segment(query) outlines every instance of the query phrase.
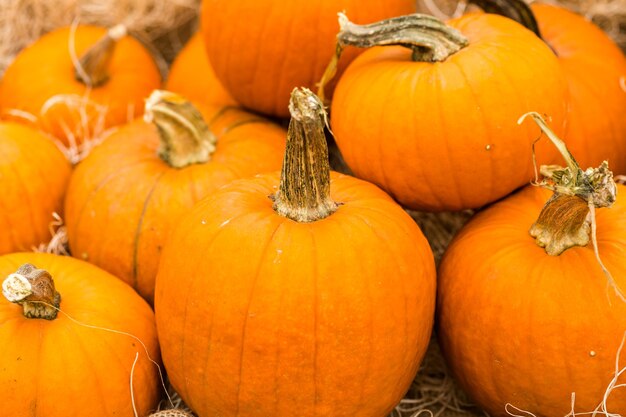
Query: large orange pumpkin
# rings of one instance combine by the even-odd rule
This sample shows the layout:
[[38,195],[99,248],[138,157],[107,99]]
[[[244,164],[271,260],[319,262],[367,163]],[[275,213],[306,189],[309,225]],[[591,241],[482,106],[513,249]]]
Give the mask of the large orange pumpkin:
[[[551,198],[549,191],[530,186],[479,214],[463,228],[445,253],[439,270],[438,336],[447,361],[461,386],[492,416],[507,416],[507,403],[538,416],[570,416],[571,396],[575,392],[575,415],[593,411],[601,403],[616,373],[616,356],[626,330],[626,303],[616,295],[614,289],[626,290],[626,221],[626,202],[619,198],[613,207],[596,209],[598,254],[613,278],[609,282],[595,255],[586,219],[589,213],[587,199],[612,202],[616,193],[610,173],[604,165],[592,175],[578,171],[577,180],[566,186],[553,182],[560,191]],[[607,404],[610,415],[626,415],[626,392],[622,387],[611,391]],[[573,183],[587,194],[584,199],[570,190]],[[618,361],[620,370],[626,365],[626,350]],[[626,187],[618,185],[616,194],[626,194]],[[620,376],[615,385],[624,384],[624,378]],[[604,180],[608,186],[594,188]]]
[[[75,416],[108,417],[112,416],[133,417],[133,400],[138,413],[143,416],[155,408],[159,400],[160,384],[156,365],[148,359],[146,352],[159,363],[159,352],[153,314],[149,306],[130,287],[95,266],[72,258],[47,254],[17,253],[0,257],[0,272],[3,282],[3,297],[0,301],[0,340],[2,355],[0,378],[4,400],[0,406],[2,416],[34,416],[57,417]],[[12,304],[6,298],[19,303],[23,306]],[[132,398],[131,393],[131,369],[132,373]]]
[[46,135],[36,129],[11,122],[0,122],[0,182],[2,191],[0,209],[0,254],[31,250],[35,246],[49,241],[51,237],[49,227],[55,212],[62,214],[63,200],[71,170],[70,164],[62,153],[49,139]]
[[[532,126],[518,126],[515,122],[521,114],[534,110],[550,116],[558,133],[563,134],[567,107],[567,86],[557,60],[548,47],[522,26],[510,20],[496,15],[474,14],[450,21],[448,27],[428,16],[415,15],[363,28],[345,21],[340,39],[350,44],[372,46],[371,39],[359,34],[369,31],[375,37],[382,34],[381,43],[414,44],[414,50],[400,46],[375,47],[366,51],[353,62],[339,80],[332,103],[332,125],[337,143],[346,162],[357,176],[379,185],[403,205],[413,209],[433,211],[477,208],[502,197],[533,179],[532,145],[540,132]],[[537,153],[548,162],[557,154],[551,147],[539,148]],[[410,33],[408,37],[398,39],[397,34]],[[398,28],[399,32],[389,31],[390,27]]]
[[330,172],[323,128],[323,106],[310,92],[296,90],[290,107],[293,112],[282,175],[270,174],[230,184],[204,200],[183,218],[164,249],[157,279],[155,310],[165,365],[174,388],[199,416],[383,416],[388,414],[408,389],[429,342],[434,304],[435,278],[433,257],[428,244],[412,219],[380,189],[361,180]]
[[[537,25],[540,36],[552,49],[558,58],[569,86],[570,99],[568,126],[564,137],[572,153],[576,155],[580,165],[584,167],[595,166],[608,159],[614,172],[618,174],[626,173],[626,101],[626,58],[621,50],[606,33],[584,18],[562,7],[552,5],[533,3],[530,7],[520,0],[495,1],[491,0],[473,0],[491,12],[503,14],[516,19],[528,27]],[[520,13],[511,14],[512,10],[525,9]]]
[[145,106],[156,124],[139,120],[122,127],[108,138],[78,165],[72,176],[66,199],[66,221],[70,248],[73,256],[87,260],[114,274],[133,286],[148,300],[152,300],[159,255],[169,231],[180,215],[186,212],[200,199],[233,180],[279,169],[284,148],[285,130],[262,118],[231,107],[202,107],[202,116],[191,104],[176,94],[156,91]]
[[195,102],[210,104],[236,105],[235,101],[219,82],[208,60],[201,32],[196,32],[181,51],[172,64],[166,85],[166,89],[179,94]]
[[[220,81],[238,102],[249,108],[262,113],[283,117],[289,117],[288,104],[291,90],[296,86],[306,86],[314,90],[333,54],[337,29],[337,12],[346,11],[359,23],[369,23],[382,19],[414,12],[416,7],[414,0],[326,0],[304,1],[256,0],[204,0],[202,6],[202,28],[210,61]],[[353,47],[345,55],[340,63],[341,70],[361,52]]]
[[[112,32],[100,27],[78,26],[74,32],[69,28],[62,28],[47,34],[21,52],[6,70],[0,91],[0,106],[3,117],[19,120],[31,119],[42,129],[52,134],[66,145],[80,145],[85,139],[92,139],[108,127],[125,123],[142,113],[144,100],[161,82],[160,73],[148,51],[136,40],[129,36],[118,37],[124,32],[118,27]],[[77,71],[72,58],[72,51],[79,58],[84,71]]]

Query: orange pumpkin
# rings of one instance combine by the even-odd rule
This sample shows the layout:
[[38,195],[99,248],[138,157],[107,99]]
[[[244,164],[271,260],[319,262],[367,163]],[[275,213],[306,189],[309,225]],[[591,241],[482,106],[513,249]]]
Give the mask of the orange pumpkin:
[[51,237],[49,228],[54,212],[61,214],[64,197],[71,170],[70,164],[58,148],[41,132],[32,128],[11,122],[0,122],[0,183],[2,187],[2,203],[0,207],[0,254],[30,250],[35,246],[49,241]]
[[[91,26],[78,26],[73,36],[71,28],[62,28],[47,34],[21,52],[6,70],[0,91],[1,116],[24,121],[24,113],[42,129],[52,134],[66,145],[80,145],[84,140],[92,139],[108,127],[124,123],[142,114],[144,100],[161,82],[160,73],[148,51],[131,36],[119,36],[125,32],[118,27],[113,31]],[[79,58],[84,71],[77,71],[72,59],[72,51]]]
[[[159,381],[156,366],[147,358],[146,349],[153,360],[159,362],[159,351],[153,313],[147,304],[129,287],[97,267],[75,259],[47,254],[17,253],[0,257],[0,274],[3,278],[3,299],[0,303],[0,338],[3,355],[0,370],[0,381],[5,399],[1,407],[3,416],[31,416],[64,417],[71,415],[98,417],[120,416],[133,417],[133,402],[140,416],[156,408],[159,399]],[[131,401],[131,369],[133,398]],[[11,304],[7,299],[22,305]],[[145,344],[145,350],[137,338]]]
[[[563,133],[567,108],[567,87],[557,60],[548,47],[522,26],[508,19],[496,15],[474,14],[450,21],[448,28],[432,17],[415,15],[362,28],[344,20],[341,38],[350,44],[372,45],[371,40],[358,36],[369,29],[376,36],[394,26],[411,35],[400,39],[393,30],[382,36],[381,43],[414,44],[413,49],[397,46],[373,47],[358,57],[339,80],[332,103],[332,125],[337,143],[347,164],[357,176],[379,185],[403,205],[413,209],[432,211],[457,210],[480,207],[506,195],[534,178],[531,146],[540,133],[532,126],[518,126],[515,122],[521,114],[534,110],[550,116],[558,133]],[[540,147],[537,152],[549,162],[557,155],[551,147]]]
[[435,276],[432,252],[414,221],[379,188],[351,177],[330,172],[322,119],[326,117],[321,102],[308,91],[295,90],[290,107],[292,115],[282,175],[269,174],[235,182],[206,198],[182,219],[165,248],[158,273],[155,308],[165,367],[174,388],[199,416],[386,416],[408,389],[428,344],[434,306]]
[[112,273],[130,284],[147,299],[152,301],[159,256],[168,233],[180,215],[186,212],[200,199],[233,180],[279,169],[284,148],[284,129],[266,120],[232,107],[207,107],[200,113],[191,104],[175,94],[157,91],[148,101],[146,107],[155,124],[139,120],[122,127],[110,136],[78,166],[72,176],[66,199],[66,221],[70,248],[73,256],[87,260]]
[[[335,36],[338,28],[336,17],[338,12],[347,11],[358,23],[369,23],[382,19],[414,12],[416,8],[414,0],[387,0],[383,2],[375,0],[322,0],[303,2],[288,2],[276,0],[204,0],[202,7],[202,28],[209,58],[218,78],[235,99],[246,107],[262,113],[283,117],[289,117],[288,104],[291,90],[296,86],[306,86],[314,89],[334,51]],[[340,70],[344,69],[361,51],[351,48],[344,56],[340,64]]]
[[179,94],[195,102],[210,104],[237,105],[235,101],[219,82],[208,60],[201,32],[196,32],[181,51],[172,64],[166,85],[166,89]]
[[[614,201],[615,194],[626,194],[626,187],[612,183],[612,174],[604,166],[590,174],[577,171],[576,188],[589,194],[582,196],[570,188],[553,180],[552,185],[561,191],[550,198],[550,191],[530,186],[480,213],[463,228],[445,253],[439,270],[438,337],[447,361],[458,382],[490,416],[507,416],[506,403],[538,416],[570,416],[571,396],[575,392],[575,415],[593,411],[601,403],[616,372],[616,354],[626,330],[626,304],[612,289],[626,290],[626,264],[623,259],[626,248],[626,203],[620,199],[610,208],[594,209],[597,222],[597,245],[600,258],[612,276],[609,282],[597,260],[590,237],[588,200],[597,201]],[[607,406],[611,415],[626,415],[626,391],[616,388],[608,398]],[[626,356],[625,350],[619,359],[619,369],[624,367]],[[573,171],[560,170],[569,180]],[[616,381],[617,385],[625,381],[622,376]]]
[[[582,167],[596,166],[608,159],[614,172],[618,174],[626,174],[626,124],[626,58],[621,50],[610,37],[595,25],[584,18],[562,7],[544,4],[534,3],[530,6],[519,0],[494,1],[490,0],[473,0],[490,11],[511,17],[528,27],[535,27],[543,40],[552,48],[560,63],[569,86],[570,100],[568,127],[564,137],[572,153],[576,155]],[[522,9],[521,14],[512,11]]]

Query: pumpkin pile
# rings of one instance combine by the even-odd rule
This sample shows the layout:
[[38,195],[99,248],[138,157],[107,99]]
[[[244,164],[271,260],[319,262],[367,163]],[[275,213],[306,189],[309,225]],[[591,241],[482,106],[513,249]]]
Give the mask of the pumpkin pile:
[[[2,187],[0,253],[2,344],[0,379],[8,398],[0,404],[0,416],[109,416],[188,415],[171,400],[173,390],[195,416],[409,417],[431,412],[438,399],[420,398],[420,407],[397,407],[407,393],[415,392],[424,357],[437,340],[449,372],[474,405],[490,415],[574,416],[585,413],[626,415],[626,214],[625,189],[614,177],[626,174],[626,57],[607,35],[583,18],[563,8],[514,0],[471,0],[474,10],[447,21],[416,12],[414,0],[277,2],[273,0],[203,0],[199,29],[176,57],[165,80],[149,51],[123,23],[106,28],[77,24],[48,33],[17,55],[0,82],[0,181]],[[412,216],[475,212],[439,257],[440,242],[422,231]],[[64,256],[34,252],[49,242],[52,219],[63,219]]]

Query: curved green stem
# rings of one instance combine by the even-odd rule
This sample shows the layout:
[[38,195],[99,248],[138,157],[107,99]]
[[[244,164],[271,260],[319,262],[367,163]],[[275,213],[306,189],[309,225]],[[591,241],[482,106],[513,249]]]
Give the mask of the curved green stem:
[[420,14],[413,14],[384,20],[366,25],[353,24],[344,13],[339,13],[339,19],[340,31],[337,36],[337,44],[335,54],[325,71],[319,84],[318,95],[323,101],[325,85],[335,76],[338,61],[344,48],[349,45],[361,48],[369,48],[374,46],[397,45],[407,47],[413,51],[412,60],[422,62],[441,62],[468,45],[469,41],[457,30],[448,26],[438,19],[432,16]]

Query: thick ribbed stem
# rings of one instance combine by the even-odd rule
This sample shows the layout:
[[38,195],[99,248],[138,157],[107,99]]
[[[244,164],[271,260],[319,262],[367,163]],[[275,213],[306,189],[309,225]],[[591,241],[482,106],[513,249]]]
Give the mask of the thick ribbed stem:
[[146,101],[144,116],[144,121],[155,124],[159,132],[161,142],[157,153],[161,159],[172,167],[181,168],[191,164],[208,162],[216,147],[216,138],[209,129],[200,112],[193,104],[177,94],[161,90],[155,90]]
[[77,80],[90,87],[97,87],[102,85],[108,81],[109,77],[109,67],[117,42],[127,34],[127,28],[123,25],[116,25],[108,30],[106,34],[97,42],[88,49],[79,59],[79,64],[75,70],[75,76]]
[[516,21],[535,33],[539,37],[541,38],[541,36],[538,23],[529,5],[523,0],[469,0],[469,3],[476,5],[488,13],[496,14],[504,16]]
[[23,264],[16,272],[11,274],[3,281],[2,288],[3,294],[8,301],[19,304],[23,307],[23,313],[26,318],[40,318],[48,320],[52,320],[56,318],[61,299],[60,295],[55,289],[54,282],[51,276],[47,271],[37,268],[31,264]]
[[319,84],[318,94],[323,100],[323,90],[327,83],[334,77],[339,59],[344,48],[349,45],[361,48],[369,48],[374,46],[397,45],[407,47],[413,51],[412,60],[422,62],[441,62],[469,44],[468,40],[458,31],[432,16],[420,14],[413,14],[384,20],[366,25],[358,25],[350,22],[345,14],[339,13],[339,19],[340,31],[337,36],[337,42],[335,54],[325,71]]
[[558,149],[566,161],[567,167],[563,168],[558,166],[542,166],[540,171],[544,178],[537,185],[553,190],[555,193],[542,210],[537,221],[532,226],[530,230],[531,236],[535,237],[538,245],[545,248],[548,255],[558,255],[565,250],[574,246],[586,246],[590,240],[590,210],[603,207],[610,207],[616,200],[617,188],[606,160],[597,168],[589,168],[584,172],[580,167],[566,147],[565,143],[554,134],[539,114],[532,112],[525,115],[520,119],[520,123],[528,116],[532,117],[542,130]]
[[296,89],[292,92],[289,107],[291,115],[279,190],[272,198],[274,202],[273,207],[278,214],[298,222],[313,222],[328,217],[337,209],[338,205],[330,198],[330,167],[326,139],[324,133],[324,129],[327,124],[327,116],[323,105],[319,98],[306,88]]

